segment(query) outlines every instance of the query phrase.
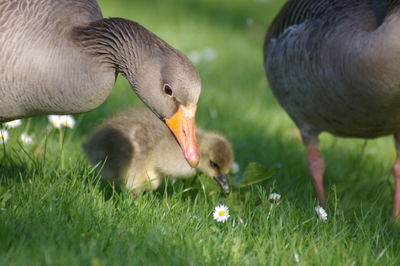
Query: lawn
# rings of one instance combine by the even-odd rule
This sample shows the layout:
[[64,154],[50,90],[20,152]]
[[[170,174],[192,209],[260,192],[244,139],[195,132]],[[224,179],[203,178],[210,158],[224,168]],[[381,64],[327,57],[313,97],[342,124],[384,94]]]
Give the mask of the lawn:
[[[241,167],[239,174],[230,176],[234,189],[228,196],[222,193],[212,180],[202,174],[191,180],[168,182],[155,192],[147,193],[133,200],[127,191],[117,191],[110,185],[103,182],[82,154],[80,146],[94,127],[106,118],[128,107],[142,105],[125,80],[120,76],[112,93],[105,103],[92,112],[74,116],[77,122],[74,128],[64,130],[64,145],[60,145],[60,131],[50,128],[46,116],[24,119],[22,126],[10,130],[10,139],[0,150],[0,265],[239,265],[400,265],[400,227],[388,221],[392,205],[393,183],[391,168],[395,155],[392,137],[369,140],[335,138],[328,134],[321,135],[321,148],[327,162],[326,182],[328,221],[321,221],[315,216],[314,208],[317,204],[306,164],[305,149],[296,137],[296,128],[272,95],[263,71],[262,47],[265,31],[284,1],[280,0],[98,0],[105,16],[129,18],[140,23],[186,54],[193,56],[204,51],[211,51],[215,57],[195,63],[202,78],[202,92],[199,103],[197,125],[223,133],[231,140],[235,150],[235,159]],[[212,215],[215,205],[224,204],[230,208],[230,218],[224,223],[214,222]],[[33,145],[23,145],[17,140],[23,131],[33,136]],[[268,196],[272,191],[283,195],[278,204],[269,202]]]

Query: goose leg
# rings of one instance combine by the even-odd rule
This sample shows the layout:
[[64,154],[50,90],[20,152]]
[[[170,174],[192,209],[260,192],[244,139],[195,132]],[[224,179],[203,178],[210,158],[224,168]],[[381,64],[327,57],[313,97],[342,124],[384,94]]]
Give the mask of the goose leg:
[[398,221],[400,222],[400,134],[396,134],[395,137],[395,144],[396,148],[397,156],[395,163],[392,170],[394,178],[395,188],[393,206],[392,217]]
[[131,197],[134,201],[138,196],[138,194],[134,191],[132,192],[131,193]]
[[318,143],[319,142],[313,142],[309,144],[305,144],[307,145],[308,159],[308,166],[313,182],[314,186],[320,205],[323,206],[325,205],[325,199],[323,183],[323,178],[325,170],[325,164],[324,159],[322,155],[319,150]]

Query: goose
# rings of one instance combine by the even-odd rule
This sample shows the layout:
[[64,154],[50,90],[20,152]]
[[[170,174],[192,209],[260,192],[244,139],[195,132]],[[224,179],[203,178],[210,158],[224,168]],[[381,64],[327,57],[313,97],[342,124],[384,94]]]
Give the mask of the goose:
[[375,138],[388,135],[394,135],[397,158],[393,167],[395,190],[392,217],[400,222],[400,56],[400,0],[289,0],[283,7],[269,28],[264,41],[264,64],[266,74],[273,92],[282,106],[293,120],[300,131],[303,143],[307,147],[308,167],[320,205],[325,205],[325,197],[323,185],[323,178],[325,170],[325,163],[319,148],[318,136],[322,132],[327,132],[340,137]]
[[103,18],[100,8],[95,0],[2,0],[0,4],[0,123],[25,117],[47,114],[72,114],[90,111],[103,103],[112,90],[118,74],[122,74],[130,83],[135,93],[158,117],[166,123],[175,136],[187,161],[193,168],[198,164],[199,158],[195,134],[195,118],[197,103],[201,89],[201,83],[197,70],[185,55],[171,46],[141,25],[135,22],[121,18]]
[[176,178],[192,177],[198,172],[203,172],[208,176],[213,177],[225,192],[230,191],[227,175],[231,168],[234,158],[232,146],[225,137],[217,133],[197,128],[196,131],[200,156],[200,160],[196,169],[192,168],[184,158],[178,145],[166,126],[151,112],[147,109],[141,108],[132,108],[122,112],[101,124],[88,139],[82,145],[83,150],[91,163],[100,167],[103,178],[133,191],[134,195],[142,191],[157,189],[165,176]]

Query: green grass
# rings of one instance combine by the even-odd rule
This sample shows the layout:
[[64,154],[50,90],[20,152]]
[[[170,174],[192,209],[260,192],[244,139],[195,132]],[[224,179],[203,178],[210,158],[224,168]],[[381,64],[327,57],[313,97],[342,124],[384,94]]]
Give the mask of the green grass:
[[[192,180],[169,182],[158,190],[132,200],[127,191],[117,192],[109,185],[104,183],[81,154],[80,145],[94,127],[104,119],[128,107],[142,105],[123,78],[119,78],[116,87],[106,102],[94,111],[77,116],[76,128],[66,130],[64,151],[64,167],[62,168],[58,131],[47,131],[47,117],[25,119],[22,126],[9,131],[11,138],[0,152],[0,265],[204,265],[295,265],[297,253],[300,265],[400,265],[400,228],[388,221],[392,202],[393,184],[391,168],[395,155],[391,137],[370,141],[365,145],[363,140],[337,139],[327,134],[321,136],[322,150],[328,165],[325,185],[328,197],[327,209],[330,217],[327,222],[319,221],[314,215],[315,198],[311,182],[307,172],[305,150],[301,143],[293,137],[294,125],[276,101],[268,87],[262,64],[262,45],[264,32],[284,1],[228,0],[134,0],[101,0],[100,4],[105,16],[125,17],[139,22],[185,53],[210,47],[216,50],[217,58],[210,62],[202,62],[197,65],[202,79],[202,91],[198,112],[198,125],[223,133],[233,142],[237,162],[242,166],[238,177],[230,177],[238,183],[251,182],[252,174],[242,180],[246,166],[254,161],[269,169],[274,165],[280,165],[264,182],[238,188],[228,195],[222,194],[213,182],[202,175]],[[212,220],[212,211],[217,204],[226,204],[230,209],[231,217],[224,225]],[[21,146],[16,139],[25,130],[34,136],[34,145]],[[268,194],[272,191],[283,194],[279,205],[268,203]],[[253,19],[254,24],[246,25],[247,18]]]

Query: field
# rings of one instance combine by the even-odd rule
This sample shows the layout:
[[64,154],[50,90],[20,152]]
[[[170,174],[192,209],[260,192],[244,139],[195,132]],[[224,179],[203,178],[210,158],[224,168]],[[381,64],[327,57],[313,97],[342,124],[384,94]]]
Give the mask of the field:
[[[128,191],[118,191],[103,181],[81,152],[81,144],[98,123],[124,109],[143,105],[121,75],[112,93],[105,103],[91,112],[75,116],[76,124],[73,129],[57,130],[50,127],[46,116],[24,119],[20,127],[9,130],[10,138],[0,149],[0,265],[267,265],[400,265],[400,227],[388,220],[392,205],[393,183],[391,169],[395,156],[392,137],[369,140],[335,138],[328,134],[321,134],[321,148],[328,166],[325,181],[328,221],[320,221],[313,210],[317,203],[307,169],[305,148],[298,139],[295,126],[273,96],[264,73],[262,49],[264,35],[273,18],[283,4],[284,0],[112,0],[98,0],[105,17],[122,17],[137,21],[195,60],[202,79],[202,92],[198,106],[197,125],[220,132],[229,138],[235,148],[235,160],[240,166],[240,172],[229,176],[234,190],[228,195],[223,194],[212,180],[202,174],[191,180],[168,181],[157,191],[146,193],[133,201]],[[214,207],[220,204],[228,205],[231,217],[224,223],[219,223],[211,218]],[[28,132],[33,138],[32,145],[23,145],[18,139],[22,132]],[[269,202],[268,195],[275,191],[283,196],[278,204]],[[203,53],[209,57],[198,59]]]

